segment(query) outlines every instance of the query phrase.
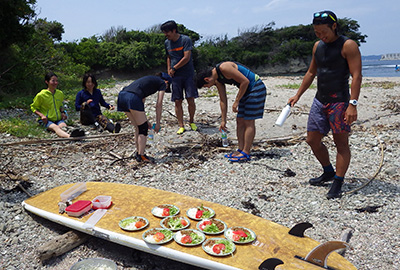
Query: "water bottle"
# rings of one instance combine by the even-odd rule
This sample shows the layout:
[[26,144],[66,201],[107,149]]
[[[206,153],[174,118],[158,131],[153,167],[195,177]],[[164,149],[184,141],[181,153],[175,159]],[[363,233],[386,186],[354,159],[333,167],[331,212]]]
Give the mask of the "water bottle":
[[290,113],[291,108],[290,104],[287,104],[283,109],[277,120],[276,120],[275,124],[279,126],[282,126]]
[[148,141],[150,144],[154,142],[154,123],[152,127],[149,131],[148,137]]
[[223,129],[221,132],[221,134],[222,146],[225,147],[227,147],[229,145],[228,141],[227,134]]

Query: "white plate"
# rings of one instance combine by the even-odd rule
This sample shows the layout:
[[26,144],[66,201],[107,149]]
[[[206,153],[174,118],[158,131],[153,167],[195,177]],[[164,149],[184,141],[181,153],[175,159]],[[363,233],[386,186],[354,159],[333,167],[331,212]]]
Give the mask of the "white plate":
[[[203,217],[201,218],[196,218],[195,214],[200,207],[194,207],[189,209],[188,209],[186,213],[188,217],[194,220],[198,220],[197,221],[204,219]],[[208,207],[204,207],[203,205],[203,208],[211,213],[209,217],[206,218],[211,218],[215,216],[215,211],[212,209]]]
[[170,209],[175,208],[177,210],[175,214],[169,215],[168,216],[174,216],[178,215],[180,211],[178,207],[174,205],[168,204],[164,204],[154,207],[151,211],[151,213],[155,216],[160,218],[164,218],[167,217],[167,215],[163,215],[163,210],[164,208],[168,208]]
[[[146,218],[138,216],[131,216],[133,217],[128,217],[119,221],[119,225],[121,229],[128,231],[136,231],[141,230],[148,226],[149,222]],[[126,226],[131,223],[135,223],[140,220],[141,220],[145,222],[145,225],[139,228],[133,227],[130,228]],[[133,221],[128,223],[128,224],[124,224],[125,226],[124,226],[121,224],[125,222],[123,221],[127,221],[131,219]],[[137,221],[134,221],[135,220]]]
[[[228,239],[237,244],[245,244],[253,242],[256,238],[256,234],[251,230],[245,227],[237,226],[227,229],[224,233],[224,236]],[[251,234],[252,239],[248,239],[244,241],[237,241],[233,240],[233,232],[238,230],[242,230]]]
[[[236,248],[235,244],[231,241],[227,239],[223,238],[210,238],[203,242],[202,247],[204,251],[210,255],[215,256],[226,256],[232,254],[234,251],[235,253]],[[229,245],[233,248],[232,249],[230,252],[225,253],[224,254],[222,250],[220,254],[216,253],[213,251],[213,246],[217,243],[211,243],[214,242],[218,242],[221,241],[225,243],[226,243],[225,246]]]
[[[142,239],[146,242],[150,244],[158,244],[158,245],[167,243],[173,239],[173,232],[170,230],[169,230],[162,228],[154,228],[146,231],[142,234]],[[162,240],[158,242],[153,239],[152,237],[148,238],[147,237],[154,235],[158,232],[164,232],[167,231],[170,233],[168,238],[164,233],[165,238]]]
[[[160,223],[161,227],[174,231],[176,231],[184,229],[190,226],[190,221],[186,217],[180,216],[168,216],[161,220]],[[176,228],[169,227],[168,222],[169,221],[173,219],[174,220],[178,220],[180,221],[178,226],[174,227]],[[182,220],[186,221],[186,225],[182,225],[181,222]]]
[[[190,229],[183,229],[185,230],[181,230],[174,234],[174,240],[179,244],[185,246],[195,246],[199,245],[204,242],[204,241],[206,238],[205,234],[198,230]],[[195,243],[182,243],[181,240],[182,236],[186,233],[194,233],[203,239],[199,242]]]
[[[198,221],[197,226],[196,224],[197,229],[206,234],[213,235],[221,234],[222,233],[227,229],[227,225],[222,221],[218,219],[204,219],[199,222]],[[217,223],[221,223],[223,225],[223,229],[217,232],[209,232],[205,231],[201,228],[203,223],[211,221],[213,225],[214,224],[217,222]]]

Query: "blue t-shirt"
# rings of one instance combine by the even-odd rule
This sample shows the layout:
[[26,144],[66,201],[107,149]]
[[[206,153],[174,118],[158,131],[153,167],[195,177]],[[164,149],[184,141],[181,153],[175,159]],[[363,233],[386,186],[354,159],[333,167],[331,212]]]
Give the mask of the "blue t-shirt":
[[98,89],[94,89],[93,91],[93,95],[88,92],[87,90],[83,89],[77,93],[76,98],[75,105],[76,111],[80,111],[82,103],[88,101],[86,100],[92,99],[93,101],[89,103],[93,116],[95,117],[102,114],[101,112],[100,105],[108,109],[110,106],[104,99],[102,94],[100,90]]
[[[179,39],[175,42],[174,42],[170,40],[165,40],[165,46],[166,54],[170,57],[171,63],[171,67],[172,67],[178,63],[184,56],[184,52],[187,51],[191,51],[192,49],[192,43],[191,39],[187,36],[182,34],[181,33]],[[175,76],[193,76],[194,74],[194,67],[192,57],[192,53],[189,62],[185,65],[176,70]]]
[[135,81],[129,85],[123,88],[122,91],[133,93],[142,99],[155,93],[159,91],[165,91],[166,89],[166,84],[164,80],[157,76],[150,75],[141,78]]

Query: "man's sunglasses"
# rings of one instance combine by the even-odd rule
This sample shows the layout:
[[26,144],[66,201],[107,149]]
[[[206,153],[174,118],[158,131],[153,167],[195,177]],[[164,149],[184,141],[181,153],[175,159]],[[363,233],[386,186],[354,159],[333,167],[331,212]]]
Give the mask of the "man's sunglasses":
[[318,13],[314,13],[314,18],[316,18],[320,17],[321,18],[325,18],[330,17],[335,23],[336,21],[336,20],[333,16],[329,14],[324,12],[325,13],[321,13],[317,12]]

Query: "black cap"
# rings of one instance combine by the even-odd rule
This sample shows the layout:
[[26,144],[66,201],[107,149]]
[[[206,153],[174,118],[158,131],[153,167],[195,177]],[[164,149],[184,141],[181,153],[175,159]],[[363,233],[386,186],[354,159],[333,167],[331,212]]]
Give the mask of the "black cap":
[[315,25],[328,24],[332,25],[333,23],[337,23],[337,18],[335,14],[331,11],[329,11],[325,10],[327,11],[322,11],[314,13],[313,16],[313,24]]

